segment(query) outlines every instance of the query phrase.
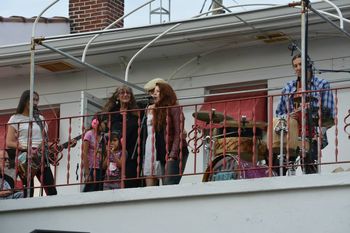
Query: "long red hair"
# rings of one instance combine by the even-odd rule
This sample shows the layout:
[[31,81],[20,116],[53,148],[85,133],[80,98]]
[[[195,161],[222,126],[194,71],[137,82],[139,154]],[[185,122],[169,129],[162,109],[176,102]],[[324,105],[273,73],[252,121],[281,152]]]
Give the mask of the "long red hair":
[[158,86],[160,91],[160,96],[159,100],[155,105],[153,126],[154,124],[155,129],[160,130],[164,125],[165,127],[166,123],[167,111],[171,109],[167,108],[163,108],[165,107],[178,105],[177,95],[173,89],[169,84],[165,83],[157,83],[156,87],[157,86]]

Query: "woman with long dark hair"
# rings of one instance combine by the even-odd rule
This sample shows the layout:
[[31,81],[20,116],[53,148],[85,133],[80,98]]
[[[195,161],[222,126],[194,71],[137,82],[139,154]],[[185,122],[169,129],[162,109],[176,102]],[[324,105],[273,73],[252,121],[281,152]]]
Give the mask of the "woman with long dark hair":
[[133,92],[131,88],[125,85],[117,88],[104,107],[102,112],[108,112],[109,114],[105,116],[110,119],[110,126],[112,132],[118,132],[122,135],[123,127],[123,117],[122,112],[126,110],[126,137],[122,139],[126,141],[126,152],[127,152],[125,173],[126,177],[125,183],[125,188],[140,187],[142,184],[141,179],[137,179],[140,175],[141,168],[142,162],[142,146],[140,142],[142,142],[142,132],[138,130],[141,125],[142,117],[143,113],[135,110],[138,108]]
[[[33,98],[33,111],[34,121],[32,125],[31,140],[31,148],[28,148],[29,139],[28,141],[30,123],[29,114],[30,106],[29,102],[30,98],[30,91],[26,90],[22,94],[16,110],[16,113],[9,118],[6,139],[6,145],[10,160],[14,161],[16,156],[22,155],[25,160],[29,160],[24,155],[32,154],[32,163],[38,162],[37,166],[39,167],[34,174],[42,184],[47,195],[56,195],[57,191],[53,184],[55,184],[53,175],[47,160],[46,158],[42,159],[37,157],[37,153],[34,151],[38,151],[47,146],[49,142],[46,140],[48,133],[48,129],[43,116],[38,112],[39,94],[34,91]],[[27,186],[27,171],[22,171],[21,178],[24,186]],[[31,178],[29,196],[34,196],[34,185],[33,178]],[[27,189],[26,188],[24,192],[27,197]],[[26,153],[31,149],[33,153]],[[40,173],[43,165],[43,174]],[[44,164],[40,163],[44,160]]]

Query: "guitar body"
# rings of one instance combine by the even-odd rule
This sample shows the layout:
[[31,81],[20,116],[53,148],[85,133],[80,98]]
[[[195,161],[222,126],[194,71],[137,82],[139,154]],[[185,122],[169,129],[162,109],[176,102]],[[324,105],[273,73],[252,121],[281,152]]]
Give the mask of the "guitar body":
[[[62,152],[64,148],[65,149],[74,141],[81,139],[82,135],[79,135],[70,141],[58,146],[57,143],[54,143],[48,147],[48,161],[51,165],[55,166],[59,165],[59,161],[63,158]],[[31,174],[31,178],[34,178],[39,169],[41,169],[42,155],[43,149],[42,151],[43,146],[39,146],[36,152],[32,154],[31,163],[30,162]],[[26,151],[19,153],[18,160],[18,168],[19,174],[22,178],[26,179],[28,172],[28,153]],[[46,159],[42,160],[46,162]]]

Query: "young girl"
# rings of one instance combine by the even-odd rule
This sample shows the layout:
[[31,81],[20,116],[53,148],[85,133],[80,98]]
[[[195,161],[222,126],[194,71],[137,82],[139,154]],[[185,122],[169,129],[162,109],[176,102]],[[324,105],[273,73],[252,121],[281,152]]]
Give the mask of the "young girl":
[[121,167],[122,147],[120,135],[120,134],[116,132],[112,132],[111,135],[111,139],[110,143],[111,149],[109,155],[109,159],[107,155],[104,161],[104,169],[108,171],[107,172],[105,178],[104,186],[104,190],[119,189],[121,186]]
[[83,154],[84,170],[85,182],[90,182],[85,185],[83,192],[98,191],[103,190],[103,180],[105,175],[105,171],[102,167],[102,161],[106,154],[106,149],[107,141],[104,136],[104,134],[106,127],[106,120],[100,115],[96,115],[92,121],[91,125],[91,129],[86,132],[84,136],[83,147]]

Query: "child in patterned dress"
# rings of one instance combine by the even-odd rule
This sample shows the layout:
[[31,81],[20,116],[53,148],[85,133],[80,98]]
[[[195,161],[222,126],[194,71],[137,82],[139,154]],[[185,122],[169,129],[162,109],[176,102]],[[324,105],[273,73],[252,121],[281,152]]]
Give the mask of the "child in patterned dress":
[[109,159],[107,155],[104,162],[104,168],[107,170],[105,178],[104,186],[104,190],[119,189],[121,186],[121,165],[122,149],[121,138],[119,133],[113,132],[111,134],[111,139],[110,143],[111,149],[110,148]]

